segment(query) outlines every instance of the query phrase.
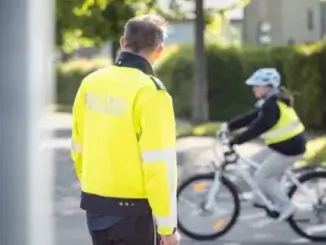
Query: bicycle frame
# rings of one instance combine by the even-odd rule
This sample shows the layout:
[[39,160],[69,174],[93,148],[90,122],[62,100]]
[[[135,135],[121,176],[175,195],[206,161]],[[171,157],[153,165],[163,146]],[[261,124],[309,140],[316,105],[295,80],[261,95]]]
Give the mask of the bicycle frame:
[[[277,211],[277,207],[270,201],[268,199],[261,190],[258,184],[255,180],[253,176],[245,168],[251,167],[256,171],[260,166],[260,164],[247,157],[243,157],[232,149],[238,157],[235,163],[231,164],[238,166],[234,170],[235,174],[241,177],[249,186],[253,193],[260,197],[266,207],[271,211]],[[223,168],[219,167],[214,164],[215,172],[215,176],[214,181],[208,193],[207,198],[205,204],[205,210],[211,210],[215,205],[215,199],[216,195],[220,189],[221,183],[221,178],[224,174]],[[301,185],[298,179],[292,171],[290,167],[285,173],[281,181],[283,187],[287,178],[303,192],[304,194],[313,199],[314,203],[317,202],[317,198],[311,194],[308,190]],[[216,158],[219,158],[216,151],[216,142],[214,142],[213,150]],[[222,146],[224,147],[224,151],[228,146],[230,150],[230,146],[224,144],[222,140]],[[228,161],[225,158],[224,161]]]
[[239,155],[239,158],[236,164],[237,164],[237,168],[235,168],[234,172],[242,178],[249,186],[253,193],[257,195],[263,202],[267,208],[271,211],[277,211],[277,207],[271,202],[266,197],[261,190],[258,184],[253,177],[248,171],[244,168],[248,166],[254,168],[255,171],[259,168],[259,164],[255,162],[249,158],[243,157]]

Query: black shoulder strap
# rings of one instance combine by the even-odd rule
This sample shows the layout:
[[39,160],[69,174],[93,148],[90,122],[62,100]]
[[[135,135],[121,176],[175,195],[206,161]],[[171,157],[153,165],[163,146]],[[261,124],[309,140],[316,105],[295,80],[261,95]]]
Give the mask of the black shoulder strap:
[[157,78],[153,76],[150,75],[150,77],[156,86],[158,90],[166,90],[166,88],[162,82]]

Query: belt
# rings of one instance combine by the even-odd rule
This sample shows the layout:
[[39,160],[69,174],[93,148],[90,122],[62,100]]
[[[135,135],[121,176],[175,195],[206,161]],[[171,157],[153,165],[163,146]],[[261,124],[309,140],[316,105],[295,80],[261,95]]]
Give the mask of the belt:
[[112,197],[105,197],[93,194],[82,192],[81,195],[81,201],[80,205],[81,209],[85,210],[94,214],[104,214],[116,216],[145,216],[153,214],[147,199],[118,198]]

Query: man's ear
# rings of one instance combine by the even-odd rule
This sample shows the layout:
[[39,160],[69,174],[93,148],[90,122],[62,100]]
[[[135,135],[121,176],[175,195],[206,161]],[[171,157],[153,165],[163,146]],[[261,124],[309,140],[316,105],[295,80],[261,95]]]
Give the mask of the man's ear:
[[156,59],[158,59],[161,55],[163,53],[164,47],[163,45],[159,45],[156,49]]
[[125,41],[123,35],[120,39],[120,48],[123,49],[125,48]]

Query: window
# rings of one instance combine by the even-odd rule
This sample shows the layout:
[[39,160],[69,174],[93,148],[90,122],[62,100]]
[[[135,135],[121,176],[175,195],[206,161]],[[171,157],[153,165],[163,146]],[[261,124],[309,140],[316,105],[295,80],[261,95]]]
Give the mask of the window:
[[292,38],[291,37],[288,41],[288,45],[294,45],[295,44],[295,40]]
[[270,44],[272,42],[271,33],[271,24],[268,22],[264,21],[260,21],[258,24],[257,32],[256,36],[257,34],[258,43],[264,45]]
[[310,31],[314,29],[314,20],[313,11],[310,9],[308,9],[307,12],[307,27],[309,31],[310,29]]

